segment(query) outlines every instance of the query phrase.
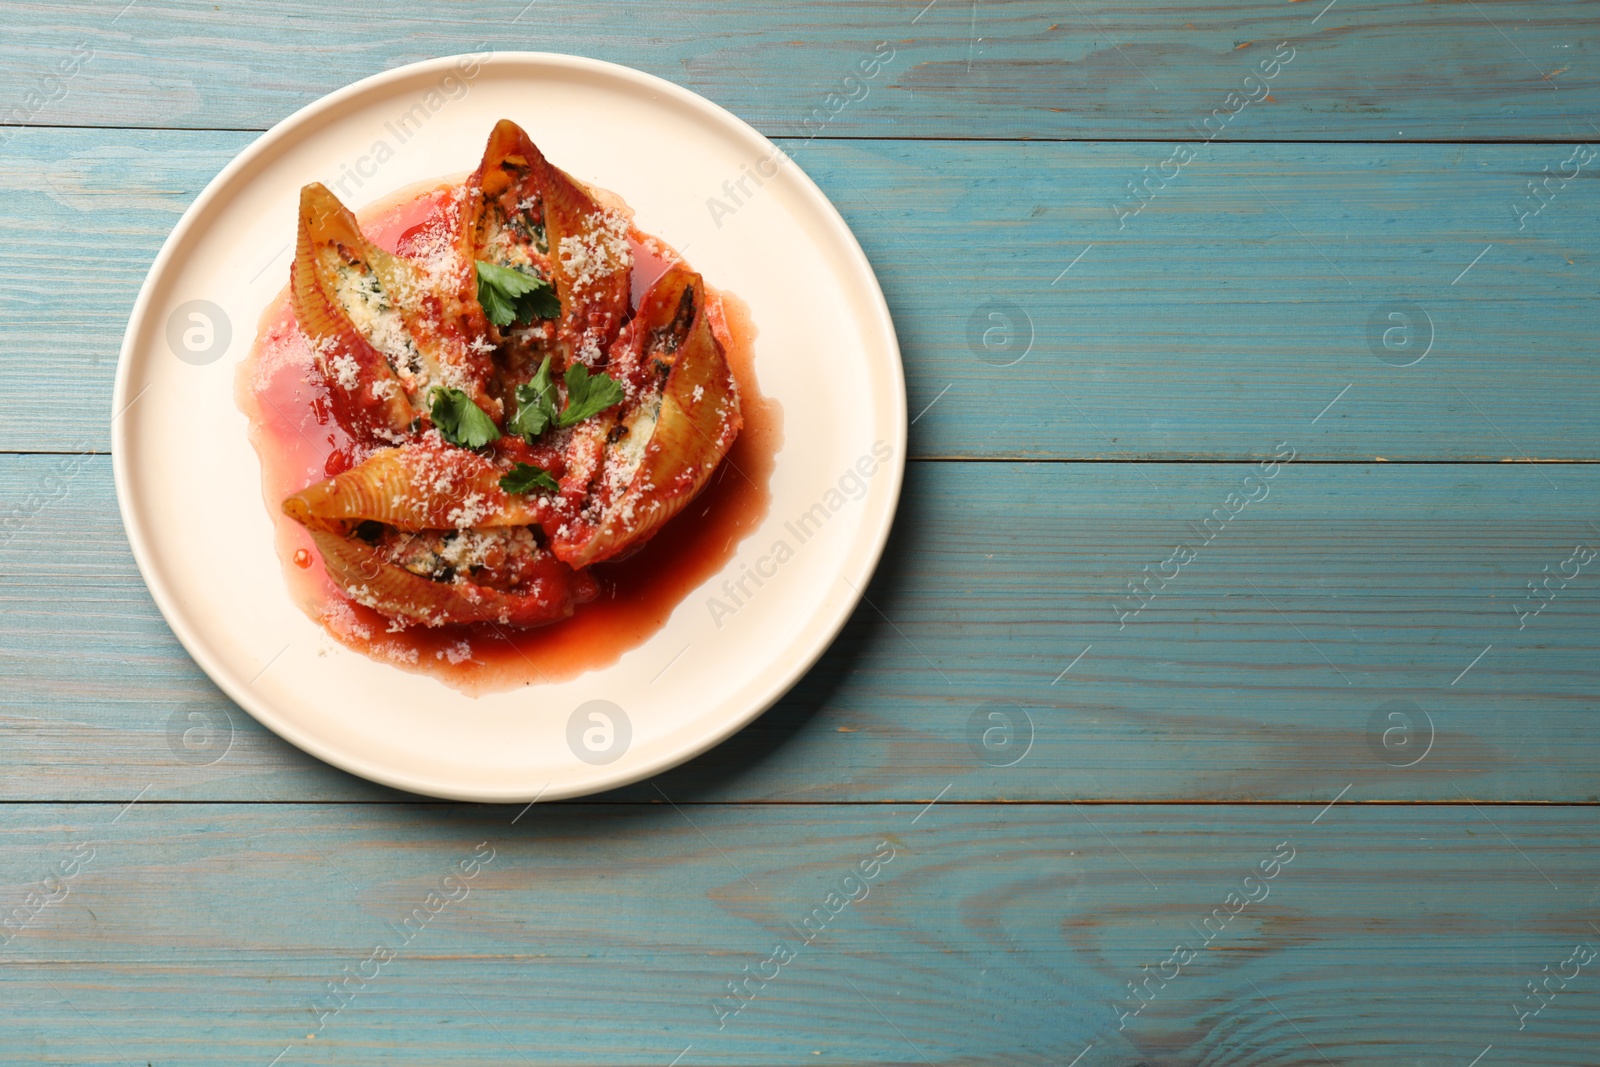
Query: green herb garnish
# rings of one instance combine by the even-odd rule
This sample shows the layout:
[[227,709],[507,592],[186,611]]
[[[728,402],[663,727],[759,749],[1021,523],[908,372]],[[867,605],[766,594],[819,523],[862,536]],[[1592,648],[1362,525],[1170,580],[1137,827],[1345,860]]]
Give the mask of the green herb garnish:
[[558,425],[563,428],[569,427],[618,403],[623,399],[622,385],[603,372],[591,375],[585,366],[575,362],[564,374],[568,394],[566,408],[560,413]]
[[431,417],[434,425],[448,443],[467,448],[480,448],[498,439],[502,435],[492,419],[462,390],[435,386],[430,395]]
[[479,300],[489,320],[497,327],[505,327],[514,322],[525,324],[536,318],[551,319],[560,316],[560,305],[556,292],[548,281],[530,273],[481,261],[475,261]]
[[536,489],[555,492],[559,487],[555,479],[545,470],[535,465],[517,462],[511,471],[498,480],[500,487],[506,492],[512,494],[526,494]]
[[552,424],[556,421],[556,399],[554,385],[550,376],[550,357],[546,356],[531,381],[516,388],[515,395],[518,405],[517,412],[507,425],[511,432],[523,435],[530,444]]
[[550,359],[547,355],[529,383],[516,387],[515,394],[519,406],[517,413],[507,425],[511,432],[523,435],[530,444],[549,427],[568,428],[614,405],[623,399],[622,385],[603,372],[591,374],[585,366],[576,363],[569,367],[564,377],[567,388],[567,405],[558,415],[556,404],[557,398],[550,372]]

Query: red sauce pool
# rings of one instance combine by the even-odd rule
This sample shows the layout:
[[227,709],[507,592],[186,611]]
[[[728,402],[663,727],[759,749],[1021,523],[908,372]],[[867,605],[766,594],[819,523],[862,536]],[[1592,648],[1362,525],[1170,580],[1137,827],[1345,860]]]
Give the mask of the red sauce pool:
[[[250,437],[261,463],[264,501],[274,523],[276,547],[286,582],[296,603],[337,641],[368,656],[428,675],[473,696],[540,682],[560,682],[609,665],[659,631],[685,596],[727,565],[740,543],[760,526],[770,507],[770,478],[782,439],[782,410],[776,401],[761,395],[754,369],[754,325],[743,302],[707,286],[707,311],[738,384],[745,427],[707,488],[635,555],[621,562],[599,564],[590,569],[603,589],[598,600],[578,607],[571,618],[535,630],[518,630],[485,624],[391,631],[389,619],[346,599],[329,578],[306,530],[281,512],[282,499],[328,476],[329,459],[352,444],[332,416],[308,346],[295,321],[286,286],[262,314],[254,349],[237,371],[236,400],[251,423]],[[404,191],[359,213],[364,233],[378,245],[393,252],[404,234],[438,208],[450,186],[433,185]],[[664,269],[664,261],[636,245],[634,277],[636,295]]]

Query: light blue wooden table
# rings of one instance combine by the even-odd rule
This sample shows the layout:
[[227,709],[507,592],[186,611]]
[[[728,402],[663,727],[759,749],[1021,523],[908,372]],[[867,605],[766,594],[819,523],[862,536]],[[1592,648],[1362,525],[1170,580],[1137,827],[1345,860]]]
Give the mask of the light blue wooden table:
[[[0,1064],[325,1065],[813,1063],[1481,1067],[1600,1064],[1600,832],[1600,439],[1600,299],[1600,4],[1591,1],[873,0],[830,4],[391,0],[374,16],[328,2],[0,2],[0,507]],[[225,700],[177,646],[142,587],[119,527],[106,449],[114,357],[135,291],[163,237],[204,183],[269,124],[339,85],[404,62],[482,48],[566,51],[629,64],[692,87],[780,139],[837,203],[875,263],[902,335],[915,425],[901,520],[878,577],[838,645],[785,701],[733,741],[648,785],[526,811],[424,802],[344,776],[280,742]],[[811,115],[880,41],[894,56],[862,97],[819,124]],[[215,730],[198,752],[173,740],[197,715]]]

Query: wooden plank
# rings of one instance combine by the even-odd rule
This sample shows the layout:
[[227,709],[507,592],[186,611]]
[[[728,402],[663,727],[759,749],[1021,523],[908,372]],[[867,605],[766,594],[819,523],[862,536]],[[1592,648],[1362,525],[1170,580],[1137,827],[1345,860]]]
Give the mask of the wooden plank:
[[[1574,186],[1519,229],[1509,206],[1552,149],[1497,146],[1210,146],[1138,208],[1125,186],[1171,161],[1171,146],[1028,144],[997,152],[992,145],[872,144],[842,147],[827,176],[885,283],[908,358],[916,456],[1230,459],[1265,456],[1287,434],[1316,460],[1593,458],[1600,366],[1584,331],[1595,317],[1600,241],[1595,185]],[[1531,363],[1552,371],[1562,388],[1526,371]]]
[[[0,973],[8,1020],[1,1061],[9,1064],[208,1063],[225,1047],[230,1062],[263,1064],[563,1064],[957,1063],[1120,1065],[1146,1063],[1467,1064],[1492,1044],[1494,1062],[1588,1066],[1600,1031],[1593,966],[1563,965],[1578,944],[1599,945],[1589,889],[1597,834],[1592,809],[1433,807],[1190,807],[949,806],[795,807],[541,806],[511,826],[516,809],[410,806],[140,805],[118,814],[118,806],[5,806],[0,856],[9,909],[63,860],[78,863],[57,904],[23,912]],[[1550,1002],[1517,1029],[1526,984],[1549,976]],[[749,975],[751,999],[732,1015],[727,985]],[[350,973],[344,1002],[327,991]]]
[[[1600,370],[1588,330],[1600,311],[1600,217],[1593,182],[1573,182],[1519,229],[1512,208],[1530,177],[1571,157],[1568,147],[1212,145],[1140,213],[1120,222],[1112,204],[1127,182],[1168,157],[1171,146],[877,142],[789,144],[843,211],[874,261],[901,330],[913,413],[912,454],[941,457],[1232,459],[1264,456],[1289,432],[1307,459],[1595,459]],[[53,417],[0,422],[0,450],[106,449],[110,383],[128,309],[158,244],[205,181],[251,138],[237,133],[28,130],[0,158],[0,190],[16,206],[0,222],[0,404],[16,411],[50,395]],[[994,301],[1035,339],[1025,359],[982,346]],[[63,254],[62,236],[92,223],[97,233],[93,257]],[[1392,334],[1393,351],[1380,340],[1396,307],[1417,332]],[[1430,333],[1433,347],[1418,364],[1404,363]]]
[[[1585,139],[1600,96],[1595,70],[1583,60],[1600,45],[1600,7],[1590,0],[1554,4],[1525,0],[1441,4],[1415,0],[1382,4],[1201,0],[1176,4],[1091,0],[1066,8],[1040,0],[935,1],[877,0],[771,8],[697,1],[652,11],[644,28],[634,7],[618,0],[577,3],[494,0],[447,5],[405,0],[375,10],[307,1],[209,4],[195,0],[143,0],[127,6],[6,4],[7,39],[0,46],[0,96],[8,121],[69,125],[261,129],[333,89],[367,75],[426,57],[491,49],[571,52],[635,66],[692,88],[774,134],[804,135],[815,111],[827,136],[1187,138],[1202,120],[1254,88],[1243,80],[1283,41],[1295,57],[1270,83],[1271,100],[1229,121],[1226,137],[1249,139]],[[860,87],[844,81],[881,41],[894,50],[887,68]],[[62,82],[45,80],[61,68],[76,71]],[[828,93],[857,97],[841,108]]]
[[[1363,800],[1594,800],[1600,797],[1600,560],[1583,561],[1574,546],[1600,550],[1594,510],[1600,466],[1318,464],[1292,462],[1265,480],[1256,466],[1202,464],[912,463],[897,531],[864,606],[834,648],[789,697],[734,740],[660,780],[671,793],[706,801],[927,800],[948,786],[947,800],[1048,799],[1309,801],[1341,791]],[[8,744],[0,747],[0,798],[42,800],[158,798],[355,798],[385,795],[290,750],[225,702],[171,637],[143,589],[120,533],[106,457],[91,457],[58,486],[50,476],[63,457],[0,457],[0,516],[15,533],[0,551],[0,671],[9,679],[0,699]],[[232,749],[210,766],[180,761],[168,730],[194,712],[232,721]],[[1012,767],[1008,750],[980,744],[996,701],[1033,745]],[[1525,586],[1549,576],[1549,590],[1538,613]],[[1143,610],[1127,586],[1151,574]],[[647,784],[612,799],[654,797]],[[1182,543],[1198,553],[1188,564],[1173,552]]]

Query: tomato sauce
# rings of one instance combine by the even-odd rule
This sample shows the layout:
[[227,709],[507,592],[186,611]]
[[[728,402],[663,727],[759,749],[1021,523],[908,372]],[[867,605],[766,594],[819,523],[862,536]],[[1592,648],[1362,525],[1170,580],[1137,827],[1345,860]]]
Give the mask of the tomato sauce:
[[[334,419],[326,390],[307,341],[295,322],[287,285],[262,314],[254,347],[237,371],[236,400],[250,422],[250,438],[261,462],[264,501],[274,523],[276,548],[293,600],[337,642],[371,657],[433,677],[472,696],[535,683],[563,681],[609,665],[659,631],[685,596],[727,565],[740,543],[758,528],[770,509],[770,479],[782,440],[782,410],[776,401],[761,395],[754,367],[755,326],[740,299],[706,286],[707,314],[738,384],[744,428],[706,488],[639,551],[623,561],[597,564],[590,569],[602,589],[598,600],[578,607],[570,618],[534,630],[521,630],[489,623],[460,626],[394,628],[387,617],[348,600],[328,576],[306,530],[282,512],[282,499],[347,467],[355,444]],[[408,189],[358,214],[368,239],[389,251],[445,204],[450,185]],[[634,240],[633,301],[666,269],[667,262]]]

